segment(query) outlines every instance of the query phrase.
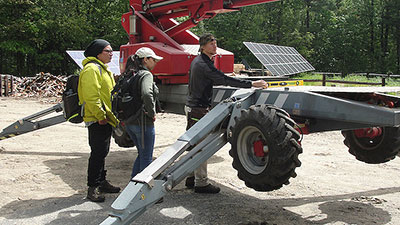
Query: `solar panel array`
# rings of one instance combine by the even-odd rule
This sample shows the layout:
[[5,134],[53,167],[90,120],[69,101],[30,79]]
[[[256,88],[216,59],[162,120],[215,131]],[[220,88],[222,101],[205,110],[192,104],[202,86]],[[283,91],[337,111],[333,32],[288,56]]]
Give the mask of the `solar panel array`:
[[[86,58],[84,55],[84,51],[78,50],[68,50],[67,53],[81,69],[83,68],[82,63],[82,61]],[[119,60],[120,56],[120,52],[118,51],[113,51],[113,55],[112,60],[110,63],[108,63],[109,68],[115,75],[119,75],[120,73]]]
[[296,49],[292,47],[280,46],[268,44],[257,43],[247,42],[243,42],[244,44],[255,56],[263,65],[266,69],[270,71],[273,75],[278,76],[291,75],[303,72],[315,70],[315,69],[304,57],[300,55]]

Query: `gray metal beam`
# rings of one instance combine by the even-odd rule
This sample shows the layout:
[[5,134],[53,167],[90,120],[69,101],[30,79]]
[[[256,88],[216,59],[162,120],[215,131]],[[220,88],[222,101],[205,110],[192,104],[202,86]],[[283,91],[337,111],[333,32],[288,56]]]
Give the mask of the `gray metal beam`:
[[17,121],[5,128],[3,130],[0,134],[0,140],[2,140],[33,131],[54,125],[65,122],[66,120],[63,114],[54,116],[45,119],[39,120],[38,119],[54,112],[63,112],[62,103],[60,103],[52,107],[26,117]]
[[[280,88],[272,89],[256,90],[255,95],[255,105],[266,104],[274,105],[285,110],[293,117],[297,117],[303,119],[309,119],[313,123],[309,125],[311,132],[350,129],[354,126],[354,129],[376,126],[400,126],[400,108],[390,108],[342,98],[334,97],[320,93],[305,91],[300,91],[300,87],[296,87],[293,92],[292,88],[286,89]],[[219,87],[215,89],[214,96],[214,104],[227,98],[235,92],[236,88]],[[323,123],[327,121],[333,121],[330,123]],[[348,92],[354,94],[357,92]]]

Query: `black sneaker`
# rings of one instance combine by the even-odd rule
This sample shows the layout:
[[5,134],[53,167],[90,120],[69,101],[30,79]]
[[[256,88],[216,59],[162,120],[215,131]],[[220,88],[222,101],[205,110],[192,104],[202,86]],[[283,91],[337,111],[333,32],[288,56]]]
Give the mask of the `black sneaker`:
[[105,200],[105,198],[104,193],[101,192],[99,186],[95,187],[90,187],[88,188],[87,199],[88,199],[94,202],[104,202]]
[[106,180],[105,180],[100,184],[99,188],[101,192],[108,193],[119,193],[121,189],[122,188],[118,187],[112,185]]
[[220,188],[211,184],[206,185],[208,186],[198,187],[194,187],[195,193],[202,193],[215,194],[220,192]]
[[193,176],[189,177],[187,177],[185,182],[185,186],[190,189],[193,189],[195,184],[195,177]]

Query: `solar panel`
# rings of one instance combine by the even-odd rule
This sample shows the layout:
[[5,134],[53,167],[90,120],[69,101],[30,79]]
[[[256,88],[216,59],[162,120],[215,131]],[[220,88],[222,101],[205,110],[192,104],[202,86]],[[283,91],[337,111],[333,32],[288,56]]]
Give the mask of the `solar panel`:
[[267,44],[247,42],[243,42],[244,44],[255,56],[263,65],[266,69],[270,71],[273,75],[278,76],[291,75],[303,72],[315,70],[315,69],[304,57],[300,55],[296,49],[292,47],[282,46]]
[[[82,63],[82,61],[86,58],[84,55],[84,51],[78,50],[68,50],[67,53],[81,69],[83,68]],[[108,63],[109,68],[115,75],[119,75],[120,73],[119,60],[120,56],[120,52],[118,51],[113,51],[113,55],[112,60],[110,63]]]
[[[184,51],[192,55],[197,55],[199,54],[199,50],[200,46],[198,45],[193,45],[184,44],[180,45],[184,48]],[[232,53],[228,51],[217,47],[217,54],[232,54]]]

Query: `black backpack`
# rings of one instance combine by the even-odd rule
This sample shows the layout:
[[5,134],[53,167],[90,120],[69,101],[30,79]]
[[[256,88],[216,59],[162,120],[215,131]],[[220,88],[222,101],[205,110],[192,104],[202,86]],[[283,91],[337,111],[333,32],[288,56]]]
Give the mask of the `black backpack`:
[[144,105],[141,96],[141,81],[144,73],[131,73],[126,75],[122,75],[118,80],[114,88],[111,93],[112,110],[114,115],[122,122],[126,122],[136,120],[144,109]]
[[64,116],[67,121],[74,123],[81,123],[83,120],[82,114],[81,112],[82,108],[79,104],[79,100],[77,91],[78,89],[79,75],[70,75],[67,79],[66,87],[64,91],[62,96],[64,112]]
[[[62,95],[63,104],[64,112],[64,116],[66,120],[72,123],[79,123],[83,122],[83,109],[81,105],[79,103],[78,91],[79,75],[71,75],[67,77],[67,81],[65,89]],[[98,67],[100,71],[100,75],[101,73],[101,67],[98,63],[94,61],[90,61],[89,63],[95,63]]]

